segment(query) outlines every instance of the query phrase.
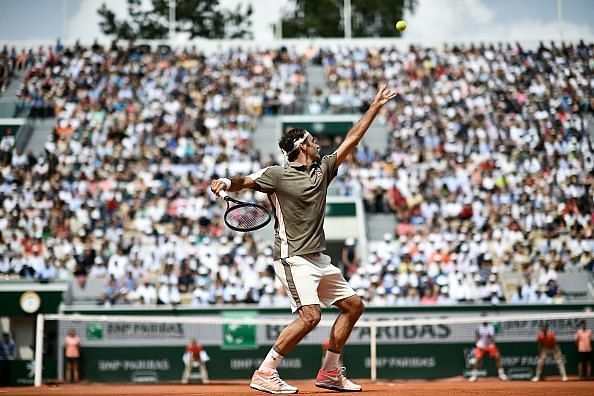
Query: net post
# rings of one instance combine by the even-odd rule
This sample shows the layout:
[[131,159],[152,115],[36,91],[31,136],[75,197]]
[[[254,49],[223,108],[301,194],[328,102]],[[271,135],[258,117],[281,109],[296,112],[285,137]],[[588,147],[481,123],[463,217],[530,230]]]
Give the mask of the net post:
[[375,382],[377,378],[377,367],[376,363],[377,359],[377,326],[376,322],[370,322],[370,358],[371,380],[373,382]]
[[44,314],[37,314],[36,329],[35,354],[35,367],[34,386],[38,387],[42,385],[42,379],[43,357],[43,346],[44,324]]

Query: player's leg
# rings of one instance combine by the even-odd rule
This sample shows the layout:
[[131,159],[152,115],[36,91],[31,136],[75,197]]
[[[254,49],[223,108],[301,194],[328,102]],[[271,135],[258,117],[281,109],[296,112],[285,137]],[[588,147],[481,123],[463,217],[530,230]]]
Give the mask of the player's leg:
[[324,271],[324,275],[318,287],[318,293],[321,301],[326,305],[334,305],[342,311],[335,321],[331,330],[329,344],[322,368],[319,370],[316,381],[316,386],[324,388],[342,391],[361,391],[361,386],[353,383],[343,375],[344,369],[340,368],[340,359],[342,352],[355,324],[364,311],[364,305],[361,299],[345,280],[340,270],[331,264],[329,256],[320,255],[316,262]]
[[341,310],[341,312],[333,324],[331,331],[328,351],[338,354],[342,353],[342,351],[351,333],[354,326],[364,311],[364,305],[360,297],[356,295],[351,296],[333,303]]
[[471,382],[476,382],[478,378],[478,368],[479,368],[483,358],[485,352],[483,348],[481,348],[477,347],[476,349],[475,347],[475,361],[472,367],[471,377],[470,375],[469,380]]
[[500,353],[498,348],[495,344],[491,344],[489,347],[489,356],[493,358],[494,359],[496,363],[496,367],[498,368],[498,378],[504,381],[508,380],[508,378],[504,371],[504,368],[502,362]]
[[291,310],[299,314],[298,318],[282,330],[273,346],[259,368],[254,373],[250,386],[255,389],[273,393],[296,393],[298,389],[289,385],[280,378],[276,369],[286,355],[319,323],[321,316],[320,302],[316,292],[321,276],[318,269],[311,262],[300,256],[296,256],[275,261],[275,273],[283,285],[291,302]]
[[543,365],[547,354],[545,348],[542,348],[540,352],[539,357],[537,361],[537,363],[535,375],[531,381],[536,382],[540,380],[540,378],[542,370]]
[[274,345],[274,350],[281,355],[285,356],[310,332],[317,326],[321,318],[321,309],[319,305],[308,305],[300,307],[298,311],[300,317],[284,328],[279,335]]
[[560,374],[562,378],[562,381],[567,381],[568,379],[565,368],[561,351],[559,346],[557,344],[554,349],[553,354],[557,364],[559,371]]
[[250,385],[254,389],[272,393],[297,393],[298,389],[288,384],[281,379],[277,371],[278,366],[286,355],[319,323],[321,316],[321,310],[319,305],[307,305],[299,308],[299,318],[294,321],[283,329],[279,335],[274,345],[269,352],[259,368],[254,373]]

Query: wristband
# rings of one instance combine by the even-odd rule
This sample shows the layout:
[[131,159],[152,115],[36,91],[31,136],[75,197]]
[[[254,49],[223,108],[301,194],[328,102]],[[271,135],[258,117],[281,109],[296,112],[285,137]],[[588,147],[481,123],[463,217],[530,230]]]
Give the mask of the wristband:
[[226,190],[228,190],[231,186],[231,180],[227,178],[219,178],[218,181],[223,182],[226,186]]

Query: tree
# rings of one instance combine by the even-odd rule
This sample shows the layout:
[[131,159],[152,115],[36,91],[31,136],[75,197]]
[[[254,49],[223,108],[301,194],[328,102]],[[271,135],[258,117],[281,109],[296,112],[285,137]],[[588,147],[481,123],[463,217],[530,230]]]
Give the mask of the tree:
[[[175,4],[175,32],[188,33],[190,38],[202,37],[207,38],[252,38],[251,25],[252,7],[250,3],[244,8],[240,4],[233,10],[221,8],[218,0],[177,0]],[[104,2],[97,12],[103,18],[99,24],[102,32],[117,39],[133,40],[138,39],[163,39],[168,37],[169,25],[169,0],[151,0],[151,7],[147,9],[143,6],[143,0],[127,0],[128,10],[128,18],[118,19],[113,11],[107,8]]]
[[[343,0],[292,0],[293,6],[289,12],[285,13],[282,20],[282,33],[285,38],[321,37],[344,37],[343,6]],[[401,19],[406,9],[413,11],[417,0],[351,0],[352,20],[352,37],[391,37],[400,36],[400,32],[395,29],[395,23]]]

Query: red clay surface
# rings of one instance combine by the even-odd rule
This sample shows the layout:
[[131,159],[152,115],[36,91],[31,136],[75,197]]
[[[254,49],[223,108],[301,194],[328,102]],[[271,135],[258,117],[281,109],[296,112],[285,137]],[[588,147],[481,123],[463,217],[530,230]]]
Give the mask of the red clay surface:
[[[536,383],[525,381],[514,381],[502,382],[494,378],[482,379],[475,383],[471,383],[461,378],[431,381],[380,381],[373,383],[368,380],[358,381],[363,387],[363,393],[378,395],[430,395],[434,396],[443,395],[503,395],[507,396],[522,395],[565,395],[569,396],[594,395],[594,382],[571,380],[565,383],[560,381],[558,377],[550,377],[549,379]],[[250,389],[247,381],[219,381],[208,385],[196,384],[183,385],[177,384],[137,385],[133,384],[125,385],[102,384],[50,385],[45,385],[39,388],[30,387],[8,388],[0,388],[0,395],[82,395],[86,396],[97,395],[232,395],[236,396],[245,395],[257,396],[267,394]],[[300,389],[298,394],[336,395],[336,392],[329,392],[315,387],[312,381],[287,381]],[[345,395],[350,394],[354,395],[359,393],[340,393]]]

